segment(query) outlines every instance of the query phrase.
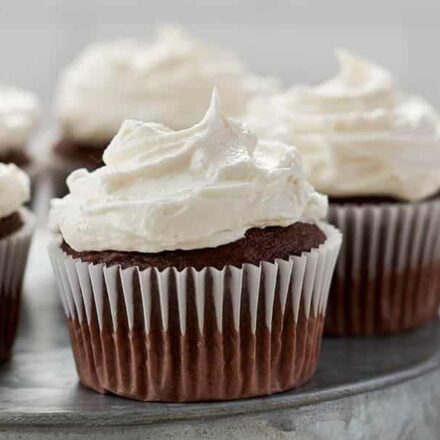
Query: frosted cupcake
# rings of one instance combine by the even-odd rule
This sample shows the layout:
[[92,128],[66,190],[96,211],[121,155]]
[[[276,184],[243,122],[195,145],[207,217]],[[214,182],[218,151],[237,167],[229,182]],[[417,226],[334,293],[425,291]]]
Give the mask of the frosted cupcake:
[[202,117],[213,86],[219,88],[226,114],[235,117],[243,114],[250,99],[258,93],[264,93],[275,89],[275,80],[253,76],[235,55],[195,40],[182,29],[174,27],[166,27],[160,29],[154,41],[125,40],[95,44],[88,47],[62,72],[55,96],[55,107],[60,133],[54,149],[59,167],[69,172],[79,167],[94,169],[100,166],[103,151],[119,128],[123,120],[127,118],[160,122],[174,129],[182,129],[191,126]]
[[29,211],[22,206],[30,197],[30,181],[27,175],[13,164],[7,165],[0,162],[0,363],[9,359],[15,337],[20,307],[21,288],[33,227],[33,218]]
[[223,117],[215,93],[209,110],[200,122],[188,129],[176,131],[159,124],[125,121],[104,153],[104,166],[91,173],[84,170],[75,171],[68,179],[69,195],[52,203],[51,222],[56,233],[50,251],[68,321],[74,354],[81,383],[101,393],[109,392],[139,400],[180,401],[224,400],[269,394],[297,387],[311,378],[318,360],[327,295],[342,236],[334,227],[318,221],[326,215],[327,201],[305,179],[295,150],[280,143],[261,142],[242,125]]
[[29,172],[32,167],[33,162],[29,148],[29,143],[40,117],[40,110],[38,100],[32,93],[5,86],[0,86],[0,162],[7,163],[13,163]]
[[251,126],[262,136],[295,144],[303,158],[306,176],[317,189],[330,195],[329,220],[344,232],[344,242],[331,293],[327,324],[328,333],[340,335],[367,335],[397,332],[417,327],[436,317],[440,302],[440,142],[439,119],[434,109],[422,98],[405,94],[398,89],[389,72],[374,64],[342,51],[339,55],[342,70],[338,76],[315,87],[296,87],[267,101],[255,101],[248,117]]

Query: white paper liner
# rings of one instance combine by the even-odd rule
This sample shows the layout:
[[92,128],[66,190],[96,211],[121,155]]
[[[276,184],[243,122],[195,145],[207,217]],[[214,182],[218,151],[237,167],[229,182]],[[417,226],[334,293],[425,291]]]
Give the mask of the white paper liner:
[[21,208],[19,212],[22,218],[24,224],[19,230],[10,235],[0,239],[0,347],[0,358],[7,358],[14,338],[18,316],[19,309],[18,305],[30,244],[34,227],[34,216],[25,208]]
[[319,354],[328,292],[341,242],[341,233],[328,224],[321,224],[328,238],[318,249],[272,263],[264,262],[257,266],[248,263],[239,268],[227,266],[221,270],[210,267],[201,270],[168,268],[161,271],[151,268],[142,271],[137,268],[84,263],[67,255],[61,250],[59,236],[50,245],[50,253],[68,323],[79,376],[83,384],[99,392],[110,392],[139,400],[180,401],[221,400],[262,395],[293,388],[309,380],[315,370]]
[[[227,266],[221,270],[211,267],[200,270],[189,268],[179,271],[175,268],[167,268],[163,271],[153,268],[141,270],[135,266],[123,269],[119,266],[107,267],[101,264],[84,263],[67,255],[60,249],[58,236],[50,245],[49,250],[53,267],[57,278],[61,300],[67,317],[82,323],[85,319],[89,325],[92,319],[92,312],[96,312],[99,325],[102,329],[103,311],[103,297],[107,296],[111,311],[113,330],[117,331],[118,321],[117,310],[118,286],[122,285],[126,315],[131,330],[133,323],[133,308],[132,295],[133,277],[138,278],[142,293],[142,303],[145,332],[148,333],[151,326],[152,276],[156,279],[160,299],[161,321],[163,330],[167,330],[169,322],[169,281],[171,277],[178,294],[178,309],[181,333],[185,335],[186,321],[186,292],[187,278],[191,277],[195,287],[197,316],[200,332],[203,333],[205,314],[205,278],[208,272],[213,280],[212,292],[218,329],[222,333],[223,321],[223,307],[225,296],[231,291],[235,329],[238,331],[240,326],[240,298],[244,284],[248,290],[252,332],[255,333],[257,322],[259,295],[265,295],[265,325],[270,331],[272,320],[272,313],[275,290],[278,285],[283,313],[288,294],[292,295],[293,313],[297,322],[300,306],[304,307],[306,317],[317,317],[324,314],[327,303],[328,291],[342,239],[340,232],[326,223],[319,225],[328,238],[319,248],[304,253],[300,256],[291,256],[288,261],[277,259],[274,263],[262,262],[259,266],[244,264],[242,268]],[[230,273],[230,281],[226,280]],[[172,271],[174,276],[170,277]]]
[[344,236],[340,257],[337,264],[335,278],[332,285],[326,330],[330,333],[337,334],[368,335],[401,331],[418,326],[434,317],[440,303],[440,199],[419,203],[376,204],[354,205],[331,205],[329,211],[329,222],[339,228]]

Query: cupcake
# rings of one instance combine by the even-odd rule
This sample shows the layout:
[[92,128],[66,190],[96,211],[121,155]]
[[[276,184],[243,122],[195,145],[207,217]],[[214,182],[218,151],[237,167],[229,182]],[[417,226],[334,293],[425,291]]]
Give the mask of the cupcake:
[[30,182],[28,176],[15,165],[0,163],[0,358],[0,362],[7,361],[10,357],[17,326],[20,306],[21,288],[33,227],[33,218],[29,211],[22,206],[30,198]]
[[175,27],[165,27],[160,29],[154,41],[125,40],[94,44],[86,48],[61,74],[55,97],[55,109],[60,132],[54,146],[55,156],[54,160],[60,172],[58,182],[65,194],[65,179],[70,171],[82,167],[92,170],[102,165],[101,159],[104,149],[116,133],[125,118],[157,121],[177,130],[189,127],[202,117],[213,87],[217,86],[220,90],[225,111],[230,116],[238,116],[244,113],[248,101],[258,93],[275,90],[275,80],[253,76],[235,55],[207,45],[194,39],[183,30]]
[[297,387],[310,379],[315,370],[319,354],[328,291],[342,237],[334,227],[318,220],[326,215],[327,201],[305,180],[296,150],[276,142],[260,142],[245,126],[223,117],[215,92],[210,107],[202,120],[190,128],[176,131],[159,124],[126,120],[103,154],[104,166],[92,172],[78,170],[68,177],[69,195],[52,202],[51,221],[54,237],[49,249],[66,314],[78,373],[82,383],[93,390],[145,401],[198,401],[236,399],[273,393]]
[[330,196],[329,221],[344,232],[344,242],[331,290],[326,330],[329,335],[368,335],[394,333],[417,327],[437,317],[440,301],[440,145],[439,118],[433,107],[422,98],[401,92],[388,71],[374,64],[343,51],[339,55],[342,70],[338,76],[315,87],[296,87],[267,101],[255,100],[248,115],[249,124],[261,136],[295,144],[303,158],[306,176],[316,188]]
[[0,162],[7,163],[13,163],[29,173],[33,170],[34,166],[33,160],[29,148],[29,142],[40,117],[40,110],[38,101],[32,93],[5,86],[0,86]]

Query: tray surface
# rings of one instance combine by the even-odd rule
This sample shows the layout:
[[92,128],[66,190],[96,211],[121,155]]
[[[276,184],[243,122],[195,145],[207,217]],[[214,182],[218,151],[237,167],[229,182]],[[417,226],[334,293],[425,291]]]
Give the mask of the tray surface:
[[27,426],[112,426],[143,425],[170,420],[188,420],[216,416],[235,415],[306,406],[378,389],[400,383],[440,368],[440,323],[434,323],[420,330],[393,337],[354,339],[325,339],[319,366],[315,378],[309,383],[298,390],[266,397],[239,401],[196,404],[169,404],[136,402],[114,396],[102,396],[84,388],[78,383],[61,306],[58,300],[55,284],[46,252],[48,233],[39,230],[34,240],[25,282],[23,307],[18,339],[12,361],[0,366],[0,427]]

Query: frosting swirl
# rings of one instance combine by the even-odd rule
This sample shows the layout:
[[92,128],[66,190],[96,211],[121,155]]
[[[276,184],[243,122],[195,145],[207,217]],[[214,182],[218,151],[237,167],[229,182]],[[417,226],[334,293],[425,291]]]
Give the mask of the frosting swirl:
[[40,110],[38,101],[32,93],[9,87],[0,87],[0,152],[2,151],[23,148],[26,144],[40,117]]
[[188,128],[202,117],[213,87],[217,86],[221,94],[225,111],[228,116],[237,116],[243,114],[250,99],[257,94],[275,90],[275,80],[257,77],[250,74],[240,60],[230,53],[217,48],[207,46],[196,40],[178,27],[164,27],[159,30],[155,41],[150,43],[136,40],[124,40],[91,45],[84,50],[62,74],[58,86],[55,101],[56,112],[63,131],[63,136],[82,141],[106,142],[114,136],[125,118],[160,122],[174,129]]
[[423,199],[440,191],[440,135],[438,114],[423,98],[405,95],[397,89],[390,74],[380,67],[343,51],[338,51],[341,68],[339,75],[315,87],[295,87],[282,94],[272,96],[270,100],[255,99],[251,105],[247,118],[250,126],[262,137],[277,139],[296,146],[302,156],[307,177],[318,190],[336,197],[365,196],[389,196],[412,201]]
[[4,218],[18,211],[21,206],[30,199],[30,179],[23,171],[13,164],[6,164],[0,163],[0,219]]
[[245,126],[222,116],[218,96],[214,91],[210,107],[202,120],[192,127],[181,131],[174,131],[160,124],[125,121],[103,155],[105,166],[91,173],[83,169],[73,172],[68,179],[69,195],[52,203],[51,223],[54,230],[60,230],[66,242],[76,251],[97,251],[104,250],[154,252],[169,250],[213,247],[239,240],[251,227],[286,226],[301,220],[314,221],[326,215],[327,197],[318,194],[304,178],[300,160],[295,150],[279,142],[260,142]]

